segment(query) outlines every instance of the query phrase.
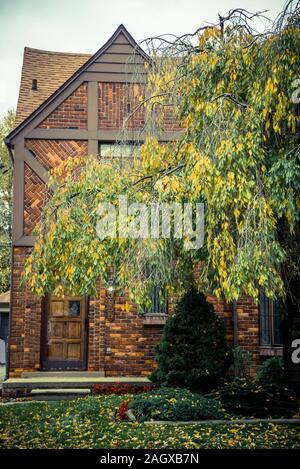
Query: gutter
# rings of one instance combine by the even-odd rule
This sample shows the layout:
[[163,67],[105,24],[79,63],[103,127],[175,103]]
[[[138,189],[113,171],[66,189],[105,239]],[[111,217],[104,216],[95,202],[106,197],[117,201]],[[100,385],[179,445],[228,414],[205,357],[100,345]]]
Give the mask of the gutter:
[[11,160],[13,167],[14,165],[14,157],[10,141],[7,137],[4,139],[4,143],[6,144]]

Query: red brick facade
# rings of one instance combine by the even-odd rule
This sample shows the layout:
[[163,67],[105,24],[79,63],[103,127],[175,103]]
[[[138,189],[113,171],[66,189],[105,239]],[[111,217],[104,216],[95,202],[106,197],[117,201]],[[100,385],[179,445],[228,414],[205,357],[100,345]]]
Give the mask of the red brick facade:
[[60,128],[67,129],[65,128],[87,129],[87,117],[88,119],[87,110],[88,99],[87,88],[87,83],[84,83],[67,99],[39,125],[39,128]]
[[144,125],[144,109],[142,105],[137,111],[132,114],[133,109],[139,104],[139,97],[143,95],[143,89],[141,85],[131,85],[124,83],[98,83],[98,129],[103,130],[103,129],[119,131],[122,127],[126,118],[128,117],[127,128],[137,130],[141,130]]
[[[99,281],[98,286],[99,298],[90,298],[88,312],[87,369],[91,371],[103,371],[108,376],[147,376],[155,366],[154,357],[154,347],[158,342],[162,333],[162,319],[144,317],[138,314],[135,306],[131,304],[129,312],[122,310],[127,298],[117,296],[110,300],[111,308],[109,315],[107,309],[107,293]],[[11,377],[18,376],[24,371],[42,370],[41,355],[41,331],[43,310],[42,301],[32,295],[26,286],[20,284],[25,261],[31,248],[14,246],[13,251],[11,323],[9,353],[9,372]],[[142,91],[142,85],[128,85],[123,82],[98,81],[97,90],[97,107],[95,128],[102,131],[119,131],[124,121],[138,102]],[[84,82],[76,89],[45,118],[36,127],[39,131],[71,129],[88,130],[89,114],[88,83]],[[62,133],[62,138],[25,137],[24,146],[47,171],[71,156],[88,154],[88,141],[83,139],[67,139]],[[46,185],[29,165],[24,164],[24,185],[23,236],[31,237],[33,228],[40,219],[42,210],[47,197]],[[238,342],[241,347],[252,352],[256,364],[258,360],[259,348],[259,318],[258,309],[249,298],[244,298],[238,302]],[[218,301],[213,297],[209,297],[217,313],[225,321],[228,342],[233,344],[233,321],[232,306]],[[144,110],[142,106],[130,121],[129,128],[140,130],[144,127]],[[172,131],[179,129],[171,110],[165,110],[165,129]]]
[[26,147],[34,153],[36,159],[48,170],[57,166],[62,162],[69,156],[83,156],[87,154],[87,142],[83,140],[79,141],[69,140],[58,140],[26,139],[25,143]]
[[[116,83],[98,83],[98,130],[106,129],[119,131],[125,123],[125,129],[132,130],[142,130],[145,124],[145,107],[141,104],[141,100],[144,96],[144,90],[143,86],[138,84]],[[165,106],[163,114],[163,128],[167,131],[176,131],[181,129],[175,121],[172,107]]]
[[[87,370],[92,371],[104,371],[107,376],[147,376],[155,366],[154,357],[154,347],[159,341],[162,331],[161,325],[148,324],[144,318],[138,314],[135,307],[131,305],[129,313],[121,308],[127,302],[126,298],[117,296],[114,299],[114,309],[110,318],[106,318],[106,291],[98,281],[99,298],[89,298],[88,319],[88,347]],[[32,248],[21,248],[13,249],[13,277],[12,287],[13,291],[12,312],[10,339],[10,377],[20,376],[23,371],[35,371],[42,369],[41,356],[41,329],[42,323],[45,319],[45,312],[42,301],[32,294],[26,286],[21,284],[21,277],[26,259]]]
[[[117,295],[114,297],[112,313],[107,314],[107,292],[98,281],[99,298],[90,298],[88,316],[88,349],[87,370],[92,371],[104,371],[106,376],[147,376],[155,366],[154,355],[154,347],[159,342],[163,329],[160,321],[152,318],[146,318],[138,314],[135,306],[131,305],[129,311],[124,311],[124,306],[128,299]],[[43,310],[41,300],[31,294],[30,290],[21,284],[21,276],[26,258],[30,252],[31,248],[13,248],[13,290],[12,315],[10,341],[10,377],[18,376],[24,371],[32,371],[42,369],[40,352],[41,348],[41,325]],[[253,354],[253,367],[259,362],[259,337],[258,333],[259,323],[258,307],[248,298],[243,298],[237,303],[238,323],[238,340],[239,346]],[[232,305],[219,301],[214,297],[208,295],[208,300],[213,303],[216,313],[225,322],[228,343],[232,345],[233,341],[233,324]]]
[[22,371],[26,370],[32,371],[40,369],[40,342],[41,320],[42,305],[40,300],[31,294],[25,286],[21,286],[21,277],[25,261],[30,252],[30,248],[15,248],[13,250],[12,281],[11,326],[9,347],[9,368],[10,376],[19,376]]
[[38,176],[29,166],[25,164],[24,167],[24,174],[25,178],[24,183],[24,235],[31,235],[33,230],[37,224],[40,220],[41,214],[44,206],[48,199],[47,192],[47,188],[45,184]]
[[[249,370],[253,375],[260,360],[259,321],[260,321],[259,312],[259,307],[250,297],[241,297],[237,302],[237,344],[242,349],[250,353],[251,361]],[[233,305],[219,300],[213,296],[208,296],[207,298],[214,306],[214,308],[219,318],[223,320],[226,328],[226,337],[229,344],[233,346],[234,340],[233,311]]]

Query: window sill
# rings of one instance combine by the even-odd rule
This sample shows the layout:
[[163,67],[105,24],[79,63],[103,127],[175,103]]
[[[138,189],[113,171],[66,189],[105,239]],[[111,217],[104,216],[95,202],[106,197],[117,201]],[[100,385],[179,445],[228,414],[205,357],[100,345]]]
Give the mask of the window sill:
[[143,325],[164,325],[166,322],[168,315],[166,314],[162,314],[160,313],[156,314],[152,313],[154,314],[145,314],[143,317]]
[[262,356],[282,356],[283,354],[283,347],[281,346],[271,347],[273,346],[260,346],[259,349],[259,355]]

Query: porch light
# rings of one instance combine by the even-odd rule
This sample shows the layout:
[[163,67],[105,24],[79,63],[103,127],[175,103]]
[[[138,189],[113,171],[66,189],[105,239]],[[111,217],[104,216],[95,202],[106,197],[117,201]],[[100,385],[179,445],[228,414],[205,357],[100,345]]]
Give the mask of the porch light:
[[108,320],[112,322],[114,320],[115,316],[115,288],[114,279],[112,275],[108,280],[106,296],[106,301],[105,316]]
[[108,284],[107,291],[111,293],[113,293],[115,291],[115,287],[113,279],[109,279]]

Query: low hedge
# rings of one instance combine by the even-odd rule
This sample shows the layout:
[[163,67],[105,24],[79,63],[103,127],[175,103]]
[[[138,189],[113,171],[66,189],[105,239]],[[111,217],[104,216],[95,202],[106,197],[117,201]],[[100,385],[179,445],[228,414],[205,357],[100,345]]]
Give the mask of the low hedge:
[[286,418],[291,417],[296,414],[299,408],[299,404],[293,392],[289,389],[283,386],[274,384],[260,384],[241,379],[233,382],[225,384],[219,391],[210,396],[221,401],[222,405],[227,412],[236,416],[241,417],[274,418]]
[[281,357],[271,357],[273,358],[266,359],[259,367],[257,371],[257,375],[256,379],[259,383],[274,384],[284,384],[285,380],[283,358]]
[[225,417],[225,413],[219,402],[213,399],[204,397],[198,394],[194,394],[187,390],[176,388],[161,388],[152,392],[141,394],[136,396],[129,402],[128,407],[132,412],[137,420],[141,421],[148,420],[159,420],[182,421],[196,420],[215,419],[221,419]]

